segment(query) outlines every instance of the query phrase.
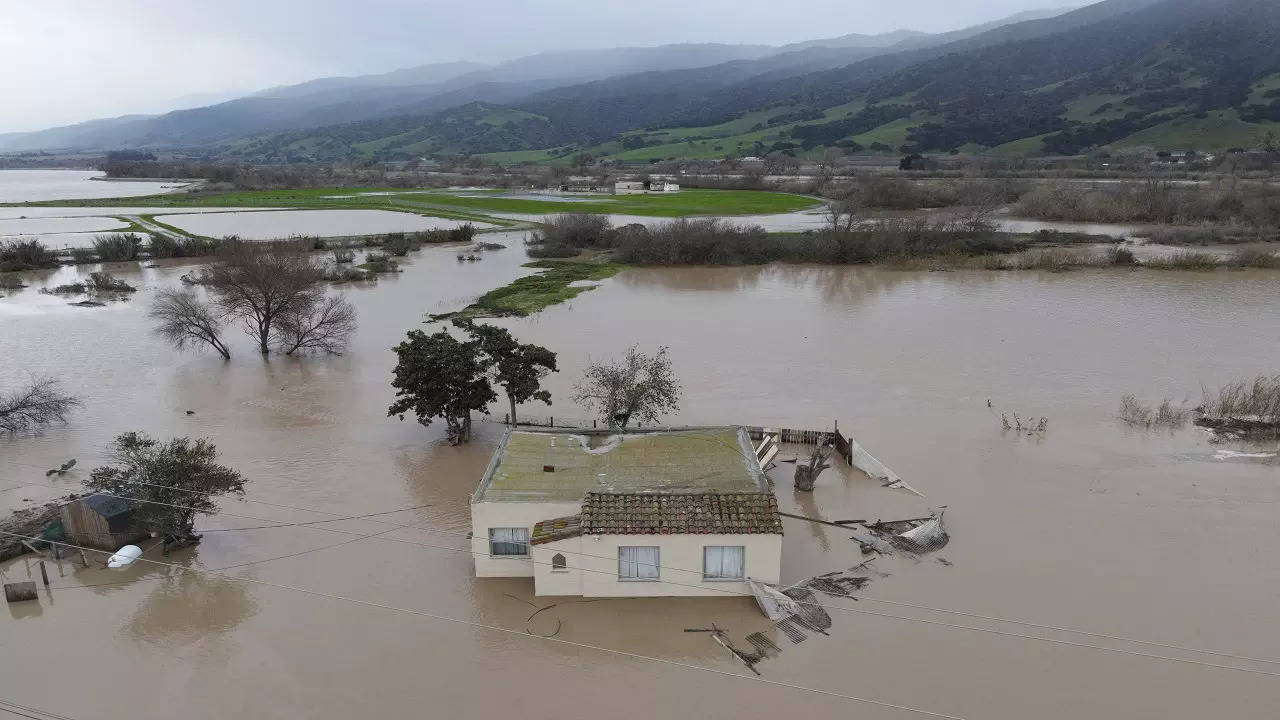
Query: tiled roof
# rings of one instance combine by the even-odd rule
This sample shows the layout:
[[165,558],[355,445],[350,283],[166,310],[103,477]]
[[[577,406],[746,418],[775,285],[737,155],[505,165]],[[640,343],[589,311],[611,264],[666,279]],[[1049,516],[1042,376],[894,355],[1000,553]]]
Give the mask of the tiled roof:
[[530,541],[531,544],[536,545],[577,536],[582,534],[581,515],[575,515],[566,517],[547,520],[539,522],[534,526]]
[[740,493],[697,493],[675,494],[649,493],[587,493],[580,519],[581,533],[604,535],[635,534],[783,534],[776,498],[770,492],[744,492]]

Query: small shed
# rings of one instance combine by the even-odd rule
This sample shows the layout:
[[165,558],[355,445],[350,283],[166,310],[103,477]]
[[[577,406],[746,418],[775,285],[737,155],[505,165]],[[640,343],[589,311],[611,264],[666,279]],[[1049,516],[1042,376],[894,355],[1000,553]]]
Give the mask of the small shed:
[[645,192],[645,183],[638,181],[619,181],[615,183],[614,190],[614,194],[639,194]]
[[106,550],[115,550],[146,536],[146,532],[141,532],[134,518],[134,506],[129,501],[109,495],[98,493],[80,498],[63,506],[61,510],[61,519],[65,535],[70,543]]

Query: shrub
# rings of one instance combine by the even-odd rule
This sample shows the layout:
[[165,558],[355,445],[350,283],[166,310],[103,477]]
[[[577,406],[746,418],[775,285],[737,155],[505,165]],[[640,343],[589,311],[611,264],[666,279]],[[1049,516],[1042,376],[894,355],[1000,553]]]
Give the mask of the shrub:
[[399,267],[397,263],[390,258],[387,254],[378,252],[371,252],[367,254],[364,263],[358,266],[363,269],[375,273],[390,273],[399,271]]
[[73,263],[78,264],[84,264],[96,262],[97,258],[96,252],[91,248],[71,248],[70,252]]
[[410,250],[416,249],[415,244],[412,240],[403,233],[393,233],[384,236],[382,246],[386,253],[395,256],[406,256]]
[[448,231],[449,240],[457,242],[468,242],[472,241],[476,233],[474,225],[469,222]]
[[15,275],[7,274],[0,274],[0,290],[17,290],[27,287],[20,278]]
[[1207,253],[1193,252],[1178,252],[1167,256],[1150,259],[1144,262],[1144,266],[1156,269],[1176,270],[1209,271],[1217,269],[1222,263],[1216,256]]
[[1122,266],[1134,266],[1138,264],[1136,257],[1130,249],[1122,247],[1113,247],[1108,252],[1108,260],[1111,265]]
[[533,232],[527,244],[536,245],[547,244],[568,246],[574,248],[607,247],[611,228],[611,224],[607,217],[599,215],[583,214],[565,214],[544,218],[543,227]]
[[354,251],[346,248],[336,248],[332,251],[334,264],[348,264],[354,261],[355,257]]
[[53,288],[43,288],[40,292],[44,294],[71,295],[74,294],[84,294],[89,290],[84,283],[75,283],[60,285]]
[[133,232],[115,235],[95,235],[93,239],[93,246],[100,262],[116,262],[136,260],[142,244],[142,238]]
[[89,282],[85,284],[90,291],[105,292],[135,292],[136,288],[116,278],[108,272],[91,272]]
[[1258,248],[1241,248],[1235,252],[1227,262],[1234,267],[1249,268],[1280,269],[1280,256],[1271,250]]
[[1240,419],[1269,424],[1280,424],[1280,376],[1260,376],[1251,381],[1242,381],[1226,385],[1213,394],[1206,393],[1200,410],[1206,417],[1224,419]]
[[154,235],[150,247],[151,256],[157,258],[194,257],[214,255],[223,242],[238,240],[234,235],[220,241],[214,238],[194,237],[173,237],[162,235]]
[[32,239],[23,241],[15,240],[0,243],[0,272],[17,271],[56,267],[58,263],[57,255],[37,240]]

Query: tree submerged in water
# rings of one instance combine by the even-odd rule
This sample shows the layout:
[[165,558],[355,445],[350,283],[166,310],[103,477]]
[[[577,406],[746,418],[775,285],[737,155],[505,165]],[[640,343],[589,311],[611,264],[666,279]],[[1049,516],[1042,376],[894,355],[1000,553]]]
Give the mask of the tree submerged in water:
[[128,432],[115,437],[109,449],[114,464],[95,468],[84,485],[91,490],[135,501],[134,517],[141,526],[161,534],[166,550],[198,543],[201,537],[194,532],[194,519],[197,514],[214,514],[219,510],[214,497],[225,494],[242,494],[246,480],[239,472],[217,463],[217,448],[207,440],[182,437],[162,442],[138,432]]
[[398,356],[392,382],[397,398],[388,410],[388,416],[394,415],[403,420],[406,413],[412,412],[420,424],[428,427],[437,418],[445,420],[449,441],[455,445],[470,441],[473,411],[486,412],[489,404],[497,398],[487,374],[488,365],[482,355],[480,339],[460,340],[443,331],[429,335],[419,330],[411,330],[404,341],[392,349]]
[[438,417],[446,422],[450,442],[456,445],[470,440],[472,411],[487,413],[489,404],[498,397],[492,383],[501,386],[510,404],[510,422],[515,424],[517,404],[537,400],[551,405],[551,393],[541,388],[541,379],[557,368],[555,353],[538,345],[520,343],[504,328],[459,320],[453,323],[467,338],[459,339],[443,331],[428,336],[421,331],[410,331],[406,340],[393,349],[399,356],[392,383],[397,390],[397,399],[387,412],[403,419],[405,413],[412,411],[421,425],[428,426]]
[[61,391],[58,380],[50,378],[34,378],[25,386],[8,394],[0,394],[0,434],[14,434],[36,429],[57,422],[65,422],[71,411],[81,404],[80,400]]
[[583,378],[575,387],[574,401],[593,410],[608,427],[626,428],[632,420],[654,424],[664,415],[679,411],[679,401],[682,389],[673,369],[667,347],[662,347],[652,356],[640,352],[637,346],[632,346],[621,360],[593,363],[587,367]]

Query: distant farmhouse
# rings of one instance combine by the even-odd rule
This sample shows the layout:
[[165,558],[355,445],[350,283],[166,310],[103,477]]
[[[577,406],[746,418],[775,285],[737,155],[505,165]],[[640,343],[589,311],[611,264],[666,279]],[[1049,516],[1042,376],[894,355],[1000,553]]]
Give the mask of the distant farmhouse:
[[535,595],[608,596],[688,596],[750,593],[746,578],[772,584],[780,580],[782,529],[778,506],[744,427],[714,427],[645,431],[511,430],[497,449],[472,499],[473,552],[477,577],[533,577]]
[[598,194],[613,194],[617,195],[655,193],[672,193],[680,191],[680,184],[661,180],[647,180],[645,181],[619,181],[609,184],[594,182],[574,181],[563,183],[559,186],[560,192],[567,193]]

